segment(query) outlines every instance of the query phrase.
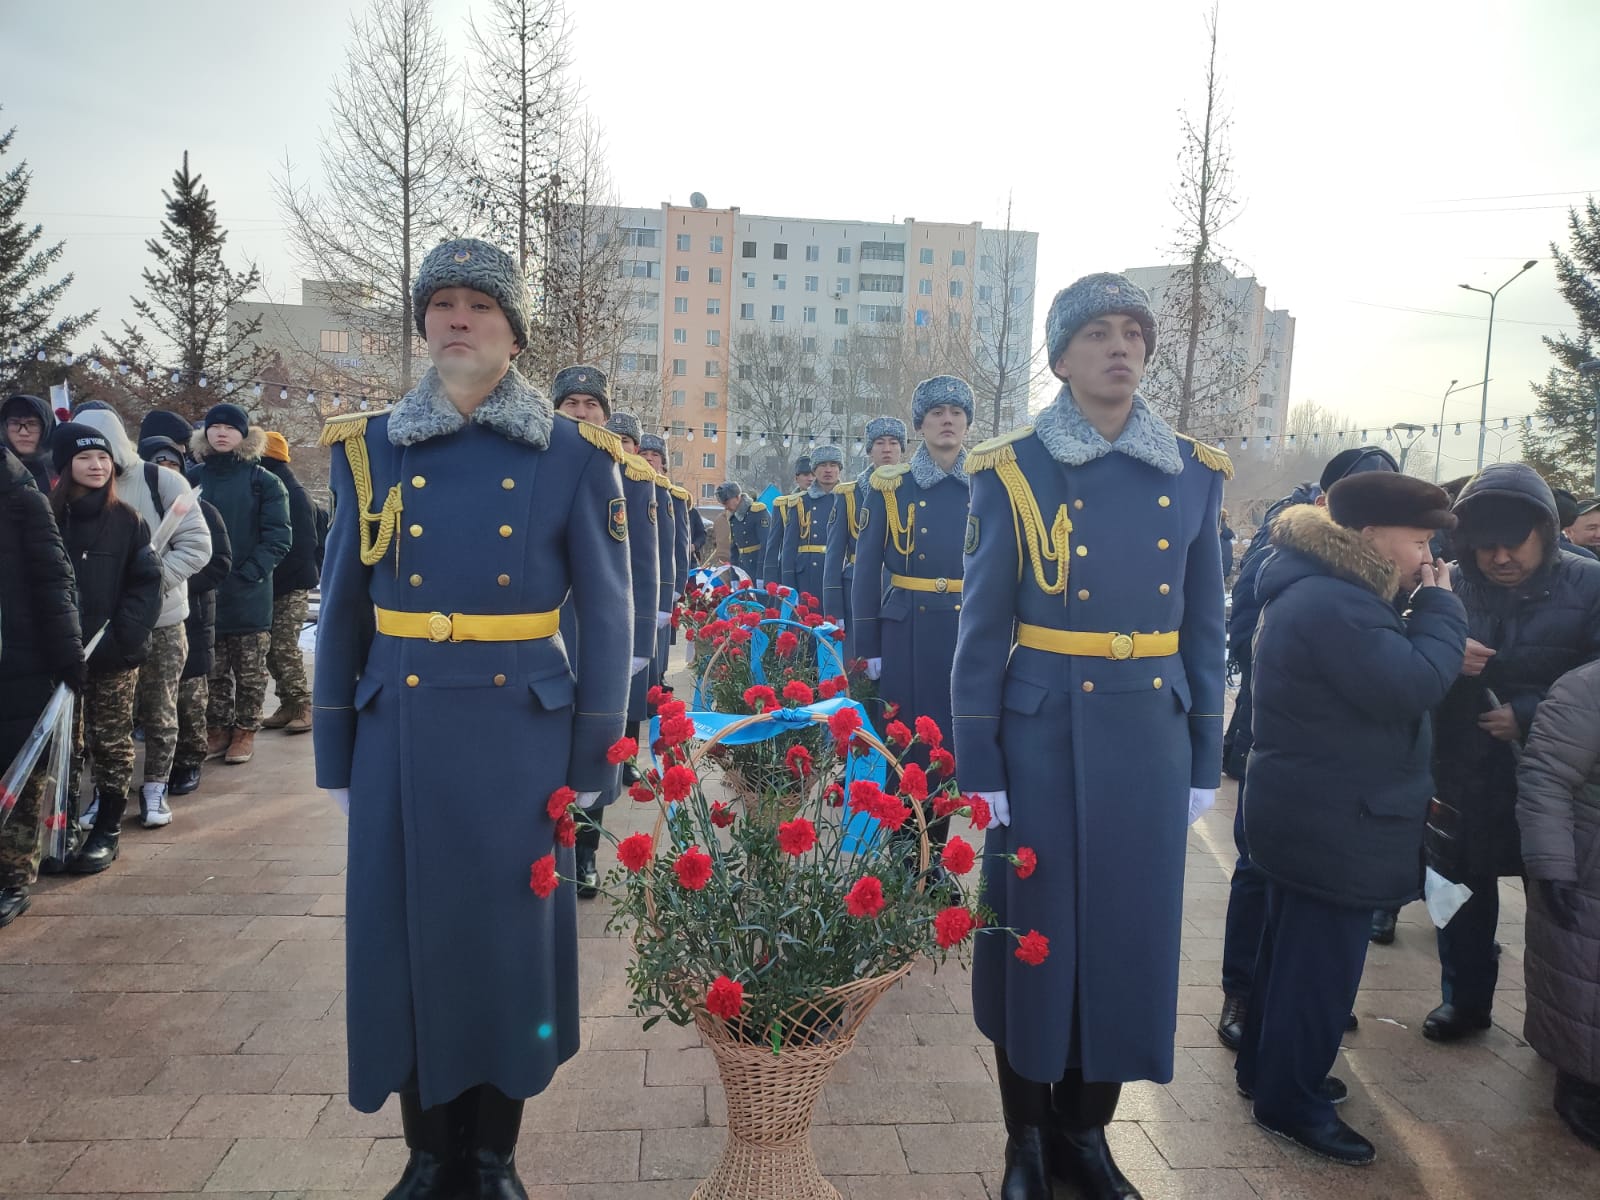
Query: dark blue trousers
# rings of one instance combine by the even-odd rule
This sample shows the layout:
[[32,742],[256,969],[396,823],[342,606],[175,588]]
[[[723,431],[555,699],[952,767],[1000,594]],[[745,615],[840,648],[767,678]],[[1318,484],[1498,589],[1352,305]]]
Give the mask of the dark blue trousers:
[[1471,889],[1472,895],[1445,927],[1436,933],[1441,967],[1441,991],[1443,1001],[1469,1011],[1486,1013],[1491,1012],[1498,973],[1498,955],[1495,940],[1499,909],[1498,880],[1493,876],[1459,880]]
[[1239,783],[1239,800],[1234,821],[1234,840],[1239,856],[1231,879],[1222,953],[1222,984],[1225,995],[1246,998],[1251,994],[1258,949],[1261,944],[1265,913],[1266,879],[1250,859],[1244,824],[1245,781]]
[[1269,880],[1265,887],[1266,918],[1236,1072],[1240,1087],[1253,1094],[1256,1117],[1276,1128],[1316,1128],[1334,1121],[1333,1106],[1317,1095],[1317,1089],[1334,1064],[1362,976],[1371,922],[1372,909],[1339,906],[1283,887]]

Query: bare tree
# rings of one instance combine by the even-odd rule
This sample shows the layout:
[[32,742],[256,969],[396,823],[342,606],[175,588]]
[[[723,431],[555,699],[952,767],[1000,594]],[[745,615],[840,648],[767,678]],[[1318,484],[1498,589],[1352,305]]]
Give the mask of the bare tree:
[[834,412],[830,392],[821,375],[830,360],[818,353],[815,339],[787,333],[750,331],[737,334],[731,347],[728,389],[729,419],[736,438],[741,431],[755,476],[785,489],[791,474],[791,466],[813,439],[822,441],[845,429],[842,418]]
[[414,324],[409,286],[426,251],[463,227],[470,199],[463,185],[464,125],[454,93],[455,76],[427,0],[374,0],[366,16],[354,18],[345,74],[333,86],[330,129],[324,136],[321,158],[324,191],[318,194],[295,182],[288,162],[274,188],[287,220],[292,244],[304,270],[327,282],[332,307],[366,336],[368,352],[393,361],[395,388],[403,393],[414,382]]
[[970,365],[965,373],[977,397],[977,421],[986,420],[992,437],[1019,422],[1026,413],[1030,384],[1039,352],[1031,341],[1037,254],[1037,237],[1012,229],[1012,199],[1008,196],[1004,227],[999,230],[985,230],[980,246],[979,273],[973,308],[973,327],[969,341]]

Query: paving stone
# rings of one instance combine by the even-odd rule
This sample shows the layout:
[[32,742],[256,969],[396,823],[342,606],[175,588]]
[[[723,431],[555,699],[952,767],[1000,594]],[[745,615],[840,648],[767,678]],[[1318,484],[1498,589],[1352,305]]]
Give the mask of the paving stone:
[[81,1192],[156,1193],[201,1191],[229,1149],[230,1141],[197,1139],[178,1141],[161,1139],[102,1142],[91,1146],[75,1159],[70,1170],[54,1185],[55,1192]]
[[287,1069],[291,1060],[287,1055],[265,1055],[214,1054],[172,1056],[144,1090],[148,1092],[173,1094],[266,1093],[272,1091]]
[[202,1095],[171,1134],[176,1138],[306,1138],[329,1102],[328,1096],[266,1095]]
[[149,1140],[167,1137],[196,1102],[196,1096],[139,1096],[114,1097],[77,1097],[59,1101],[39,1124],[31,1138],[36,1141],[98,1142],[128,1140]]
[[0,1149],[0,1194],[49,1191],[86,1149],[86,1143],[81,1142],[8,1145]]
[[251,1189],[288,1190],[306,1189],[342,1190],[355,1187],[373,1145],[369,1139],[248,1138],[235,1141],[205,1187],[207,1192]]

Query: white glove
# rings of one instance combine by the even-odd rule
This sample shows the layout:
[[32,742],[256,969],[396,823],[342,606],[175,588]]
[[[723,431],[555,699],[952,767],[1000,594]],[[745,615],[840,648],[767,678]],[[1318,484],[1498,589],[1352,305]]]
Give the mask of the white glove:
[[866,673],[869,680],[876,681],[880,679],[882,671],[882,659],[880,657],[866,659]]
[[646,667],[651,661],[649,658],[631,657],[630,676],[638,673]]
[[670,624],[671,618],[670,612],[664,612],[658,611],[656,615],[656,627],[658,631],[665,628]]
[[675,591],[673,594],[673,601],[675,605],[683,600],[683,593]]
[[1216,797],[1216,789],[1201,789],[1191,788],[1189,792],[1188,823],[1192,825],[1207,811],[1214,805]]
[[1010,815],[1007,790],[998,791],[973,793],[986,801],[989,805],[991,812],[991,820],[985,829],[993,829],[1000,826],[1010,826]]
[[326,789],[327,793],[344,815],[348,816],[350,804],[350,788],[336,788],[334,789]]
[[580,809],[588,810],[596,803],[601,793],[597,790],[595,791],[584,791],[576,793],[576,803]]

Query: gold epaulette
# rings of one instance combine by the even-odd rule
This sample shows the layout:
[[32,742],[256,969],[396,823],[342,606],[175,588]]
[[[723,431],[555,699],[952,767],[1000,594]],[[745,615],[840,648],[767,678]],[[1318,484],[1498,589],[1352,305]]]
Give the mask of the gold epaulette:
[[900,484],[901,478],[911,470],[911,465],[904,463],[880,467],[874,470],[869,479],[870,486],[878,491],[886,494],[897,490]]
[[556,414],[572,421],[577,427],[580,434],[591,444],[607,453],[620,464],[624,463],[626,455],[620,436],[601,426],[585,421],[581,421],[558,409]]
[[665,475],[657,472],[654,477],[654,481],[657,487],[670,492],[672,484],[669,478]]
[[1190,444],[1194,458],[1206,467],[1223,475],[1225,479],[1230,480],[1234,478],[1235,471],[1231,460],[1224,450],[1181,434],[1176,434],[1179,439]]
[[686,488],[676,484],[670,484],[669,489],[674,498],[686,503],[690,500],[690,495]]
[[342,414],[327,419],[319,439],[319,444],[325,448],[353,437],[364,436],[367,421],[374,417],[385,415],[391,410],[385,408],[377,411]]
[[980,471],[994,469],[1002,463],[1015,461],[1015,452],[1012,445],[1034,432],[1032,424],[1018,427],[1006,433],[981,443],[968,452],[964,465],[965,471],[970,475]]
[[386,409],[377,412],[347,414],[331,418],[326,423],[318,442],[324,447],[343,444],[356,498],[359,535],[359,559],[363,565],[373,566],[387,553],[403,508],[402,489],[398,482],[391,486],[376,514],[370,511],[374,493],[369,457],[364,437],[368,420],[390,411]]
[[750,506],[748,511],[752,513],[767,511],[767,507],[763,502],[757,501],[753,501]]
[[633,481],[648,481],[653,482],[656,478],[656,473],[654,469],[646,460],[635,454],[624,453],[622,461],[626,478]]

